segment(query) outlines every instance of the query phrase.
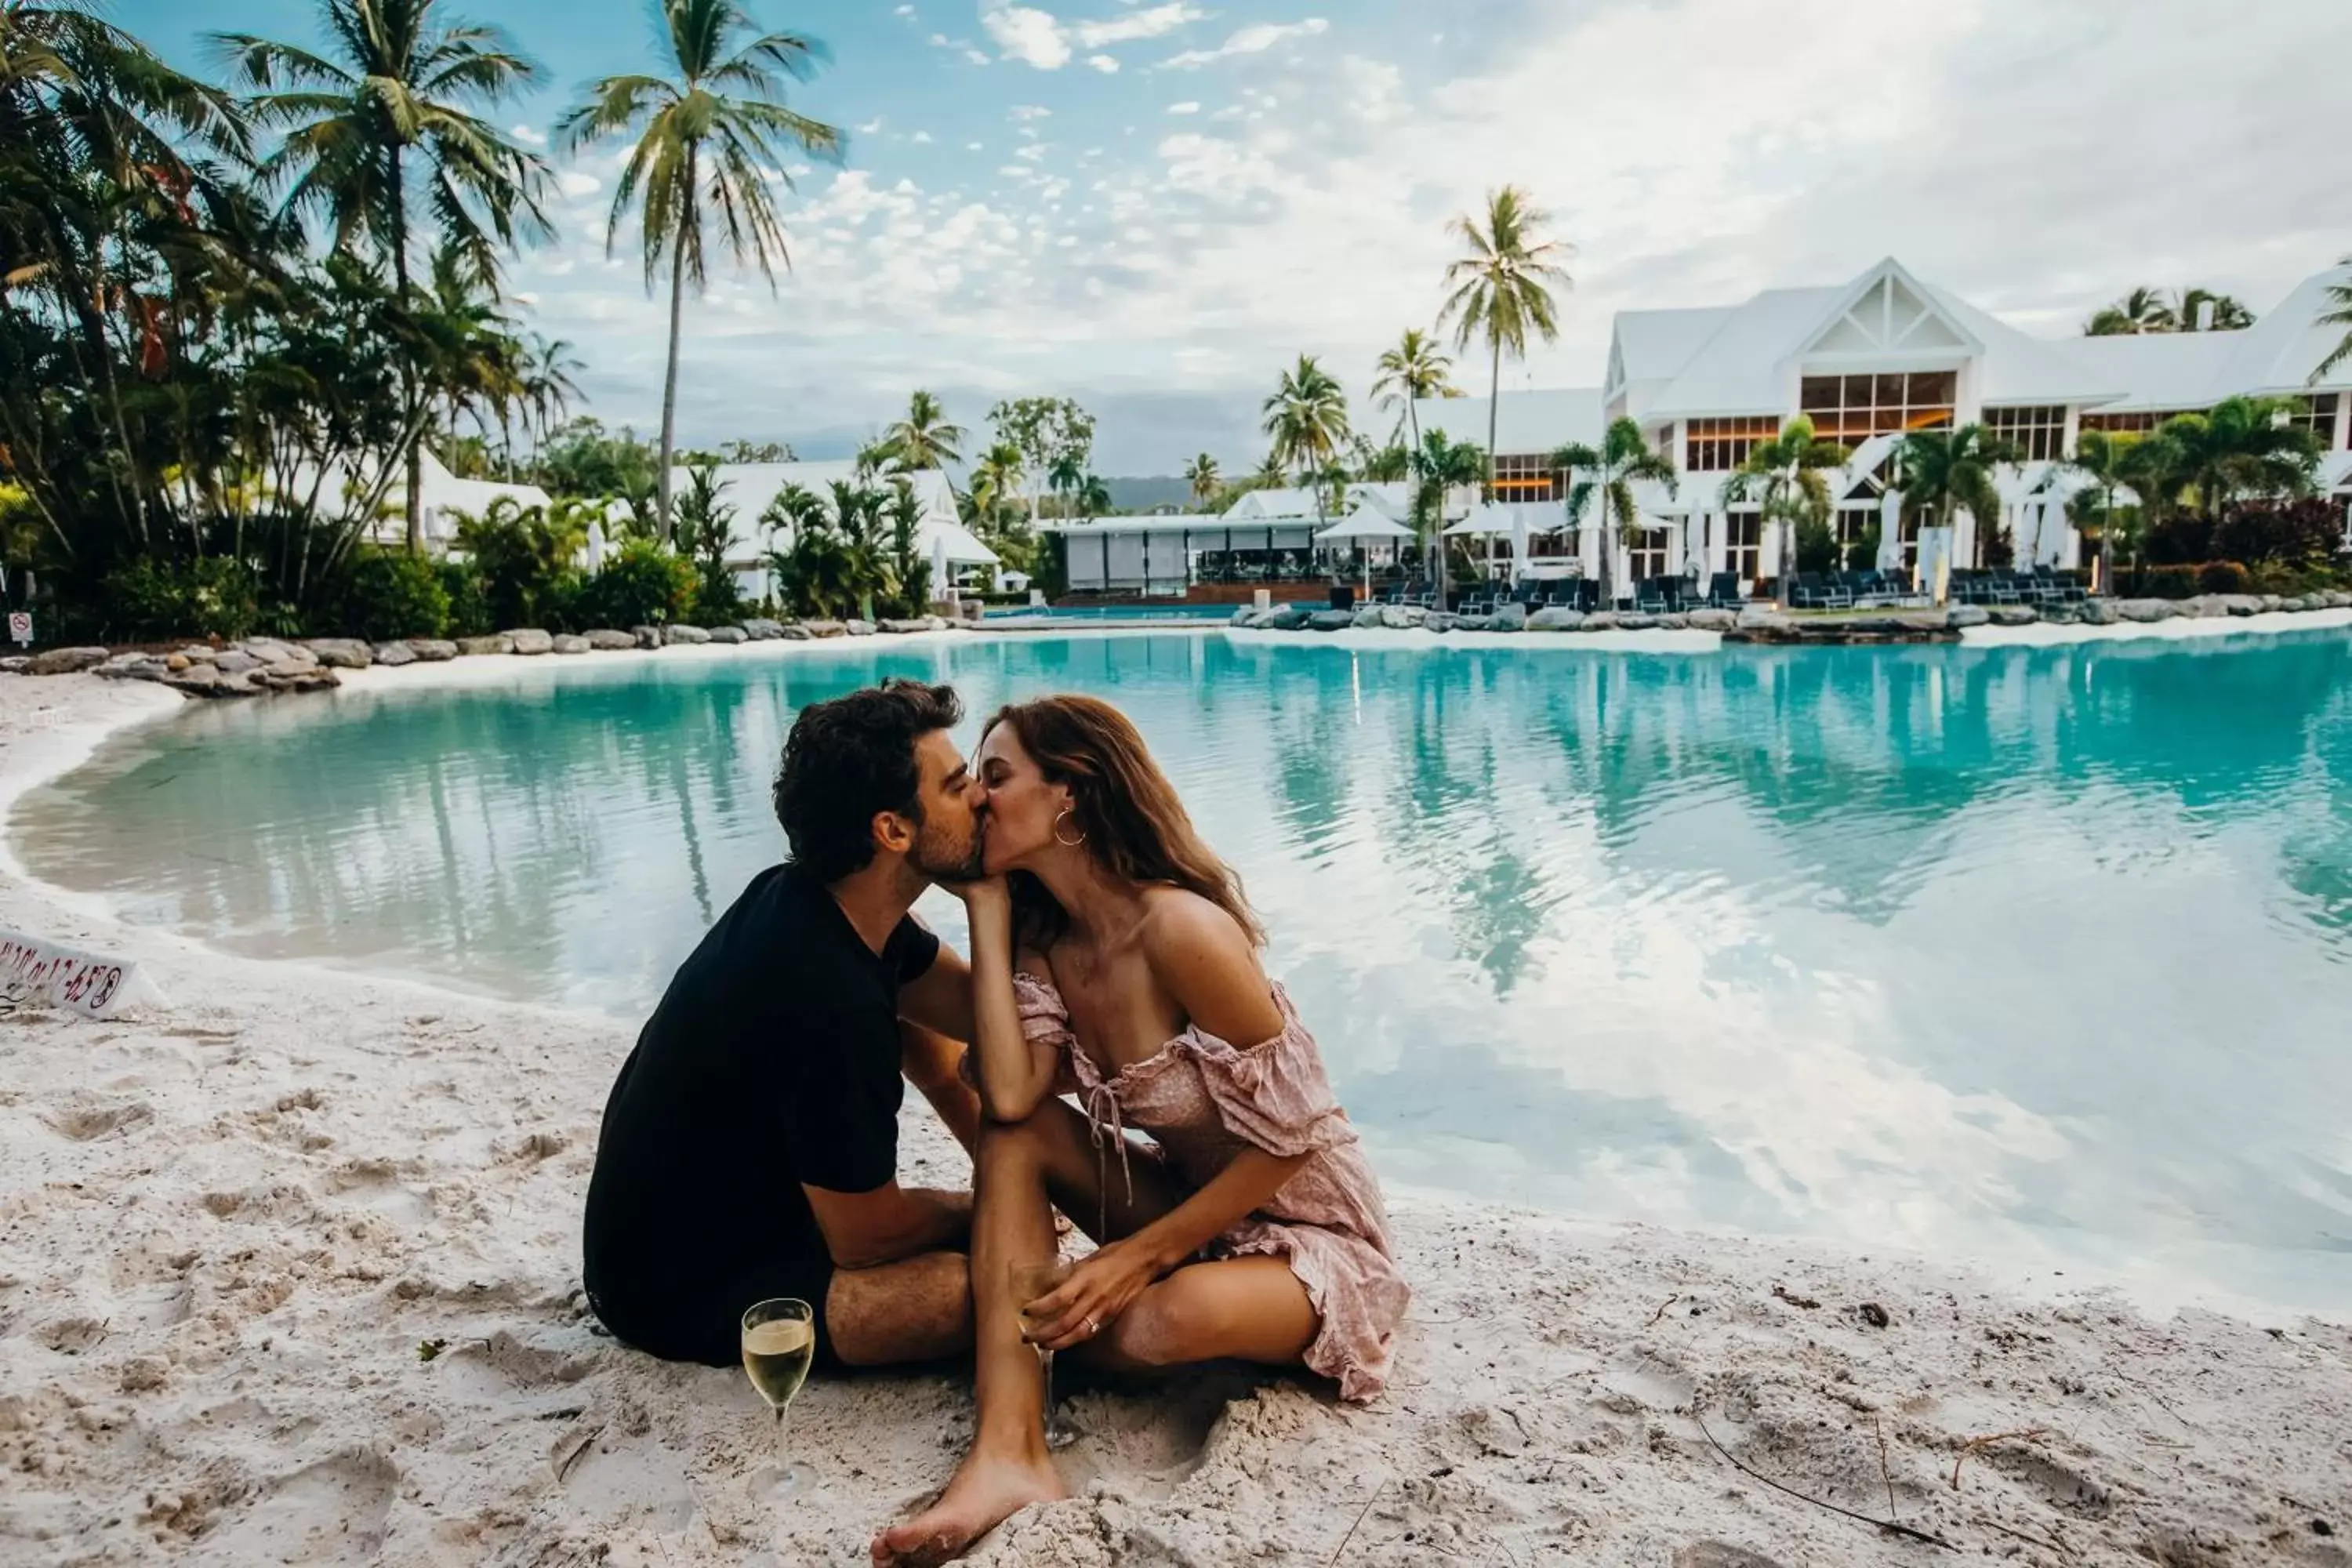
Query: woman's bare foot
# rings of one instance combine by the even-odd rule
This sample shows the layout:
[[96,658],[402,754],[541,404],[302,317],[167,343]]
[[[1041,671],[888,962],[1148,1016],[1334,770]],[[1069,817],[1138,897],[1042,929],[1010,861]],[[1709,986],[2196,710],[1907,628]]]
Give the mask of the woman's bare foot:
[[872,1542],[873,1560],[885,1568],[929,1568],[955,1559],[989,1531],[1028,1504],[1062,1500],[1069,1495],[1048,1458],[1041,1453],[1030,1460],[973,1453],[967,1459],[938,1502],[916,1520],[881,1531]]

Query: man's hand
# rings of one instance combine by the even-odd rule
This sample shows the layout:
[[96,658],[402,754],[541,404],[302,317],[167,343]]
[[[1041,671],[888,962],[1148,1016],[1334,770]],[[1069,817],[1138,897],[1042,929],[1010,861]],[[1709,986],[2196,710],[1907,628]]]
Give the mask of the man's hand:
[[803,1184],[828,1251],[837,1268],[851,1269],[869,1268],[927,1252],[968,1247],[972,1202],[970,1193],[901,1188],[895,1181],[866,1194],[844,1194]]

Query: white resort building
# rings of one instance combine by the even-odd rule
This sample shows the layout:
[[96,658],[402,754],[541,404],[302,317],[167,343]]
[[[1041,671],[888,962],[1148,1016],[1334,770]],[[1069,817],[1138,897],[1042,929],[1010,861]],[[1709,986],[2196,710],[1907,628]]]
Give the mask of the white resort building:
[[[2082,547],[2064,506],[2085,481],[2063,464],[2082,430],[2138,431],[2237,394],[2291,398],[2326,449],[2321,481],[2328,492],[2352,494],[2352,363],[2310,381],[2343,332],[2318,324],[2336,270],[2310,278],[2248,330],[2051,340],[2032,337],[1915,277],[1891,258],[1842,285],[1761,291],[1740,304],[1619,313],[1601,387],[1503,395],[1496,439],[1497,499],[1530,539],[1528,571],[1598,571],[1603,539],[1597,503],[1577,539],[1564,531],[1564,483],[1549,455],[1570,442],[1597,447],[1613,420],[1633,419],[1654,451],[1672,454],[1678,483],[1636,485],[1644,530],[1632,547],[1615,541],[1614,582],[1697,571],[1734,573],[1748,583],[1780,574],[1778,531],[1762,529],[1755,505],[1725,500],[1730,473],[1795,414],[1811,415],[1819,435],[1853,449],[1832,485],[1840,542],[1850,545],[1877,526],[1879,568],[1907,567],[1917,548],[1901,523],[1888,459],[1908,432],[1979,423],[2024,452],[1998,477],[2018,564],[2081,565]],[[1489,437],[1486,398],[1421,401],[1419,426],[1485,447]],[[1956,559],[1973,560],[1977,521],[1961,513],[1955,534]]]
[[[1756,503],[1726,499],[1732,470],[1801,411],[1853,456],[1832,479],[1836,533],[1848,552],[1876,532],[1878,568],[1908,569],[1918,543],[1903,521],[1890,459],[1906,433],[1981,423],[2025,454],[1997,475],[2016,564],[2084,565],[2065,505],[2087,481],[2064,464],[2081,430],[2139,431],[2237,394],[2287,397],[2325,445],[2322,489],[2352,500],[2352,360],[2310,381],[2342,333],[2317,324],[2337,270],[2311,277],[2248,330],[2053,340],[2030,336],[1912,274],[1890,258],[1842,285],[1766,290],[1738,304],[1619,313],[1601,386],[1505,393],[1496,422],[1496,505],[1472,514],[1475,490],[1448,497],[1449,535],[1482,540],[1502,572],[1534,577],[1599,574],[1603,548],[1616,552],[1610,581],[1623,587],[1646,577],[1733,573],[1748,586],[1780,574],[1780,531],[1763,528]],[[1317,581],[1316,552],[1354,548],[1338,516],[1367,506],[1400,522],[1409,518],[1406,485],[1351,485],[1341,507],[1307,489],[1249,491],[1224,515],[1118,518],[1045,525],[1065,541],[1069,588],[1081,594],[1214,595],[1211,584]],[[1678,481],[1634,486],[1643,527],[1632,545],[1611,536],[1595,501],[1571,535],[1564,504],[1574,478],[1554,468],[1551,455],[1571,442],[1599,447],[1610,424],[1630,417],[1654,449],[1673,456]],[[1470,396],[1417,403],[1419,428],[1486,448],[1489,401]],[[1954,559],[1975,560],[1976,519],[1957,518]]]

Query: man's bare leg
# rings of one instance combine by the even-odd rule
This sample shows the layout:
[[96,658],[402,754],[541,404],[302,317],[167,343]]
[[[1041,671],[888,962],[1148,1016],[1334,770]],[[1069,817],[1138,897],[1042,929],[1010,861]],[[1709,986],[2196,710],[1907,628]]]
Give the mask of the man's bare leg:
[[847,1366],[870,1367],[937,1360],[961,1354],[972,1346],[971,1276],[967,1258],[957,1252],[929,1253],[868,1269],[835,1271],[825,1301],[825,1323],[835,1353]]
[[1008,1282],[1013,1262],[1049,1259],[1055,1252],[1052,1202],[1088,1224],[1106,1213],[1110,1234],[1126,1235],[1173,1206],[1178,1195],[1156,1167],[1134,1162],[1132,1199],[1125,1177],[1114,1172],[1103,1182],[1084,1118],[1058,1100],[1049,1100],[1022,1124],[987,1126],[980,1143],[971,1267],[975,1331],[975,1394],[978,1409],[973,1447],[939,1502],[913,1521],[880,1532],[871,1547],[876,1563],[913,1567],[948,1562],[1021,1507],[1068,1495],[1050,1460],[1044,1436],[1044,1384],[1035,1352],[1023,1338]]

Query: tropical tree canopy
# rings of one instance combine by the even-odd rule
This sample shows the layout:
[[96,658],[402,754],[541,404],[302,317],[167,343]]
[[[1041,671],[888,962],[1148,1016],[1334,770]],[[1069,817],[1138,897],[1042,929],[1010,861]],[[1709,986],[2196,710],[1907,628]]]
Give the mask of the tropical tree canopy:
[[1223,490],[1223,481],[1217,458],[1203,452],[1189,461],[1182,473],[1190,488],[1190,496],[1195,505],[1206,509]]
[[2203,412],[2179,415],[2163,423],[2142,446],[2143,474],[2162,479],[2166,504],[2193,504],[2207,517],[2217,521],[2230,503],[2251,497],[2300,496],[2311,491],[2322,447],[2315,434],[2289,421],[2294,406],[2288,400],[2231,396]]
[[[2086,336],[2126,335],[2245,329],[2254,324],[2254,314],[2234,297],[2197,287],[2183,289],[2168,299],[2158,290],[2142,285],[2092,316],[2083,328]],[[2210,306],[2210,321],[2201,321]]]
[[1414,405],[1418,401],[1444,396],[1460,395],[1450,381],[1453,361],[1428,332],[1410,328],[1396,346],[1382,353],[1377,363],[1377,375],[1371,388],[1375,408],[1396,411],[1397,420],[1391,440],[1400,433],[1410,437],[1409,446],[1419,447],[1419,431]]
[[1978,568],[1988,566],[1996,535],[2000,530],[2001,503],[1994,476],[1997,465],[2018,461],[2020,450],[1978,424],[1949,430],[1921,430],[1906,435],[1897,451],[1896,461],[1906,516],[1949,527],[1956,509],[1966,509],[1975,520],[1975,556]]
[[785,232],[774,206],[775,188],[791,189],[789,149],[830,161],[843,154],[846,139],[841,130],[798,113],[785,102],[785,83],[806,79],[827,55],[819,40],[795,32],[762,33],[740,0],[655,0],[655,20],[670,75],[628,74],[599,79],[558,122],[558,148],[575,155],[613,138],[635,139],[618,178],[606,227],[609,254],[634,214],[648,292],[667,265],[671,280],[671,315],[656,501],[667,530],[684,287],[690,282],[698,294],[706,289],[713,234],[738,266],[753,265],[773,288],[777,268],[790,266]]
[[2344,327],[2344,335],[2314,371],[2310,379],[2314,384],[2348,360],[2352,360],[2352,256],[2346,256],[2339,263],[2340,274],[2325,287],[2325,297],[2330,308],[2318,318],[2319,325]]
[[933,393],[919,389],[911,394],[908,414],[886,431],[885,439],[898,466],[908,470],[940,469],[962,461],[962,446],[970,432],[948,420],[942,406]]
[[1304,477],[1330,467],[1349,438],[1349,427],[1344,391],[1315,356],[1302,354],[1294,367],[1283,373],[1276,390],[1262,404],[1263,429],[1271,440],[1269,460]]

